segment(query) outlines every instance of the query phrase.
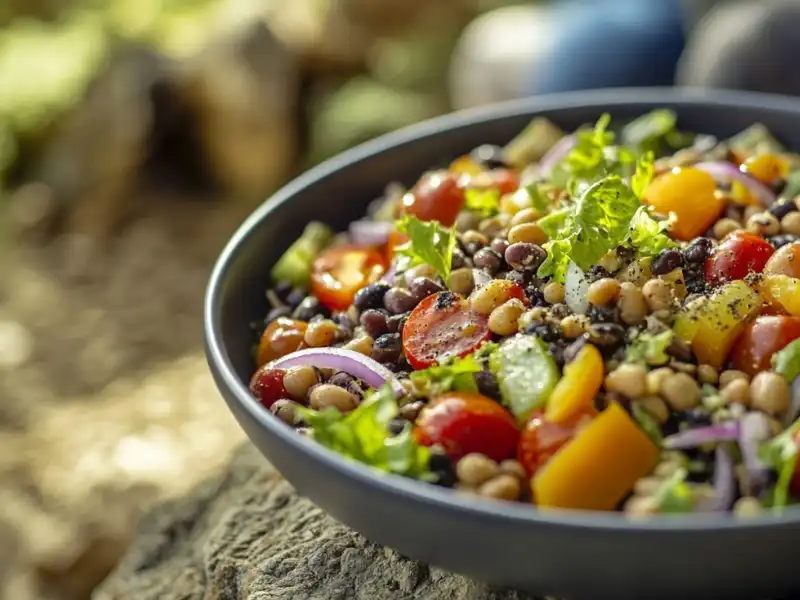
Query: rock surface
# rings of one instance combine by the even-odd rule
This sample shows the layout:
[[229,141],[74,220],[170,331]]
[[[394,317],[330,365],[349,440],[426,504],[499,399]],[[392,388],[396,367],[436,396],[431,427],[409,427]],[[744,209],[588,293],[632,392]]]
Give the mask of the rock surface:
[[309,501],[299,497],[249,442],[238,451],[227,473],[200,486],[182,500],[161,506],[142,522],[138,537],[118,568],[94,594],[92,600],[245,600],[535,600],[530,594],[497,589],[409,560],[390,550],[374,544],[329,517]]

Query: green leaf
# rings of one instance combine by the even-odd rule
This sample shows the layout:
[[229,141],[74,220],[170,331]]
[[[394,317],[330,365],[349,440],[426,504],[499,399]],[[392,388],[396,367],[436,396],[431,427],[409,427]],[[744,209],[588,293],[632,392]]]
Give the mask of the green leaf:
[[300,237],[284,253],[272,269],[271,275],[274,281],[286,280],[297,286],[304,286],[308,284],[312,264],[315,258],[330,241],[333,234],[329,226],[320,222],[312,221],[306,227]]
[[790,384],[800,373],[800,339],[792,341],[781,350],[773,355],[772,360],[773,369],[782,375]]
[[423,396],[434,397],[450,391],[479,392],[473,375],[482,371],[482,365],[474,353],[462,358],[456,357],[443,364],[418,371],[411,372],[410,379],[416,390]]
[[657,109],[643,115],[630,122],[622,129],[621,136],[625,144],[645,150],[654,151],[670,134],[676,130],[677,116],[673,111],[664,109]]
[[541,189],[539,185],[532,183],[523,188],[527,193],[531,201],[531,207],[537,211],[542,215],[549,213],[553,207],[553,203]]
[[760,458],[773,467],[778,474],[778,480],[773,490],[772,505],[776,511],[780,511],[789,503],[789,486],[794,475],[797,462],[798,448],[795,438],[800,427],[800,418],[788,428],[760,448]]
[[455,228],[447,229],[435,221],[422,221],[413,216],[405,216],[397,225],[398,230],[408,235],[409,242],[397,248],[396,253],[409,258],[412,264],[427,264],[434,268],[443,280],[447,281],[451,270],[452,255],[456,245]]
[[669,357],[665,352],[674,339],[674,332],[671,330],[667,330],[661,333],[657,334],[640,333],[633,341],[626,351],[625,362],[647,365],[661,365],[665,364],[669,361]]
[[641,156],[637,162],[636,169],[631,179],[631,188],[638,198],[642,198],[645,190],[653,178],[655,168],[654,165],[654,156],[652,152],[647,152]]
[[344,414],[331,407],[320,411],[299,407],[300,414],[311,429],[314,439],[321,444],[349,458],[383,471],[420,479],[431,479],[433,475],[428,471],[429,449],[416,443],[412,437],[410,423],[398,436],[391,436],[388,427],[390,422],[397,414],[399,409],[391,386],[387,384],[364,400],[362,404],[348,414]]
[[500,208],[500,191],[494,188],[484,190],[474,189],[467,189],[465,193],[465,208],[479,213],[484,217],[490,217],[498,213]]
[[655,444],[660,447],[663,439],[661,428],[654,416],[638,403],[632,403],[632,412],[634,417],[642,429]]
[[649,207],[641,206],[636,212],[630,222],[628,245],[636,249],[639,258],[654,257],[664,250],[677,247],[677,243],[666,234],[675,218],[673,213],[668,220],[657,220],[651,216]]
[[661,485],[654,495],[654,499],[658,508],[660,513],[684,513],[691,512],[694,504],[691,489],[686,481],[688,473],[685,468],[679,469]]

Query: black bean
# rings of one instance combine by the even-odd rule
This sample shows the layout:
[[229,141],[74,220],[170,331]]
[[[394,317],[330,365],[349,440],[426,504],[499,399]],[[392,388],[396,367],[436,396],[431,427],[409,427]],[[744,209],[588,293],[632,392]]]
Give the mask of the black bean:
[[553,342],[559,340],[561,337],[560,329],[549,323],[534,323],[528,326],[525,330],[525,334],[535,335],[545,342]]
[[351,375],[343,371],[338,371],[331,376],[327,382],[329,384],[333,385],[347,389],[350,384],[355,382],[355,378]]
[[661,251],[653,260],[651,266],[652,273],[655,275],[665,275],[684,265],[684,258],[680,251],[671,249]]
[[405,324],[408,319],[410,313],[405,313],[397,315],[393,315],[387,319],[387,327],[389,333],[402,333],[403,328]]
[[577,356],[580,351],[588,342],[587,336],[588,335],[584,334],[568,345],[564,350],[563,357],[565,364],[573,361]]
[[508,241],[502,238],[499,237],[492,239],[490,247],[493,250],[501,256],[505,256],[505,252],[509,245]]
[[292,290],[292,285],[289,281],[285,280],[279,280],[272,289],[272,290],[281,300],[285,300],[288,295]]
[[586,313],[592,323],[619,323],[619,309],[615,306],[603,306],[591,305]]
[[488,248],[482,248],[477,251],[473,257],[473,262],[476,267],[486,270],[490,275],[494,275],[500,268],[503,262],[503,257],[492,249]]
[[547,256],[546,251],[541,247],[535,244],[523,242],[519,242],[510,245],[506,250],[505,255],[506,262],[513,268],[520,271],[527,270],[533,271],[537,270],[545,260]]
[[456,484],[457,478],[453,461],[443,454],[437,453],[432,453],[429,462],[429,468],[437,478],[434,484],[444,487],[451,487]]
[[500,388],[497,380],[494,374],[487,369],[485,369],[475,374],[474,378],[479,391],[483,395],[493,399],[497,401],[501,400]]
[[390,363],[398,360],[402,353],[402,342],[399,334],[395,333],[386,333],[376,338],[374,342],[371,357],[375,360],[382,363]]
[[464,245],[464,251],[467,256],[472,257],[474,263],[474,257],[484,246],[479,242],[475,241],[471,241]]
[[453,462],[448,456],[439,452],[432,452],[430,455],[428,468],[432,471],[438,471],[453,469]]
[[358,311],[362,312],[368,309],[377,309],[383,307],[384,296],[390,288],[389,284],[378,282],[366,286],[356,293],[353,304]]
[[291,309],[287,306],[284,306],[271,309],[264,320],[264,326],[268,325],[275,320],[282,317],[288,317],[291,313]]
[[304,289],[300,288],[294,288],[285,296],[285,301],[287,305],[294,309],[306,298],[306,293]]
[[685,422],[694,427],[702,427],[711,425],[712,421],[710,413],[705,408],[697,407],[685,414]]
[[615,323],[597,323],[590,325],[588,333],[590,341],[598,346],[609,347],[613,348],[623,343],[625,336],[625,328]]
[[435,281],[427,277],[417,277],[410,284],[409,289],[418,302],[431,295],[439,292],[444,291],[444,287],[440,285]]
[[590,284],[600,279],[613,277],[612,275],[608,270],[603,267],[599,265],[592,265],[587,272],[587,278]]
[[527,298],[532,306],[537,307],[541,307],[549,305],[544,298],[544,294],[542,290],[537,287],[533,285],[529,285],[529,286],[525,288],[525,293]]
[[796,242],[800,240],[800,236],[792,234],[780,234],[768,238],[769,243],[774,247],[778,249],[786,245]]
[[293,312],[292,317],[295,319],[303,321],[311,321],[314,317],[319,316],[327,318],[331,315],[330,310],[319,302],[317,298],[313,296],[306,296],[299,304]]
[[781,201],[774,203],[769,207],[768,211],[779,220],[786,216],[788,214],[797,210],[797,206],[793,201],[789,200],[781,200]]
[[503,149],[498,146],[488,144],[484,144],[471,151],[469,156],[474,161],[484,166],[489,169],[502,168],[506,168],[508,165],[503,157]]
[[343,329],[348,331],[352,334],[356,324],[349,316],[346,312],[337,312],[332,315],[331,319]]
[[402,418],[394,418],[389,422],[388,427],[389,432],[393,435],[397,435],[401,433],[409,422]]
[[705,294],[707,287],[707,283],[705,277],[705,271],[703,263],[689,263],[683,270],[684,278],[688,294]]
[[712,240],[706,237],[701,237],[694,240],[682,251],[686,262],[696,264],[703,263],[708,256],[713,246]]
[[779,196],[783,193],[787,186],[788,182],[785,178],[778,178],[770,183],[769,187],[771,191],[776,195],[774,196]]
[[374,309],[368,309],[363,312],[360,317],[360,322],[367,334],[374,338],[376,338],[388,332],[388,327],[387,316],[383,311]]
[[411,310],[418,304],[419,299],[407,289],[397,287],[393,287],[384,295],[384,307],[392,314],[399,314],[407,312]]
[[453,270],[464,267],[471,266],[468,262],[468,260],[463,251],[458,248],[455,248],[452,253],[451,266]]

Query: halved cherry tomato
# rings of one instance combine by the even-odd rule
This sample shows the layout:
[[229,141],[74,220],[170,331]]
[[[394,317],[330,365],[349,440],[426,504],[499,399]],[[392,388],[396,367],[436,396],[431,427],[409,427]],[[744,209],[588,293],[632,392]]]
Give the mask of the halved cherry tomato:
[[423,221],[437,221],[448,227],[452,225],[463,206],[465,197],[464,190],[459,186],[459,174],[446,171],[436,171],[424,175],[417,183],[412,190],[403,197],[403,205],[406,213],[415,216]]
[[728,281],[744,279],[749,273],[761,273],[770,258],[775,252],[775,248],[762,237],[756,234],[742,230],[737,230],[722,240],[720,244],[706,260],[705,265],[705,273],[706,279],[710,284],[715,285]]
[[262,335],[259,345],[257,361],[260,367],[271,361],[298,350],[303,341],[304,335],[308,325],[305,321],[296,320],[285,317],[280,317],[269,324]]
[[733,352],[733,362],[736,368],[752,376],[759,372],[770,368],[772,356],[794,340],[800,338],[800,317],[782,316],[762,316],[747,325],[735,344]]
[[285,373],[284,369],[269,368],[265,365],[257,370],[251,379],[250,386],[251,393],[267,408],[282,398],[288,398],[283,381]]
[[480,314],[471,309],[468,301],[461,295],[449,292],[441,292],[432,295],[421,301],[412,312],[403,328],[402,337],[404,353],[410,365],[415,369],[423,369],[457,356],[462,357],[471,353],[490,337],[487,315]]
[[457,460],[467,454],[475,452],[483,454],[496,461],[505,460],[514,456],[520,435],[514,417],[497,402],[479,394],[472,393],[452,392],[440,396],[422,410],[414,428],[414,438],[420,444],[426,446],[441,445],[444,451],[450,458]]
[[350,306],[357,291],[380,278],[387,268],[387,262],[381,253],[372,248],[355,246],[339,246],[324,251],[313,261],[311,277],[311,290],[321,303],[332,310],[346,310]]
[[556,423],[545,418],[544,410],[540,410],[533,413],[522,433],[517,452],[517,459],[524,467],[529,476],[532,476],[549,461],[552,456],[574,437],[579,427],[595,417],[597,411],[584,409],[573,414],[563,422]]

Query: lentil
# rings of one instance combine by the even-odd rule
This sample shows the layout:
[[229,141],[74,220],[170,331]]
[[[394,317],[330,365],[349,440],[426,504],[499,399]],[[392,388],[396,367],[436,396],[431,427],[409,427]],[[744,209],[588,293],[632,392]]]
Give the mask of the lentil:
[[511,299],[493,310],[489,316],[488,325],[491,332],[502,336],[508,336],[517,332],[518,328],[519,318],[525,311],[525,305],[518,299]]
[[325,383],[314,385],[310,391],[308,396],[309,400],[309,405],[312,409],[319,410],[329,407],[333,407],[337,409],[341,412],[347,412],[357,407],[357,397],[341,387]]
[[784,377],[776,373],[768,371],[764,371],[755,375],[750,385],[751,408],[761,411],[773,416],[780,416],[788,409],[790,401],[790,388]]
[[456,464],[456,474],[459,482],[476,487],[491,479],[500,473],[500,469],[497,463],[493,460],[480,453],[470,453],[461,458]]
[[621,288],[620,284],[616,279],[610,278],[602,278],[590,284],[587,293],[587,300],[592,304],[599,306],[604,306],[616,302],[619,296]]

